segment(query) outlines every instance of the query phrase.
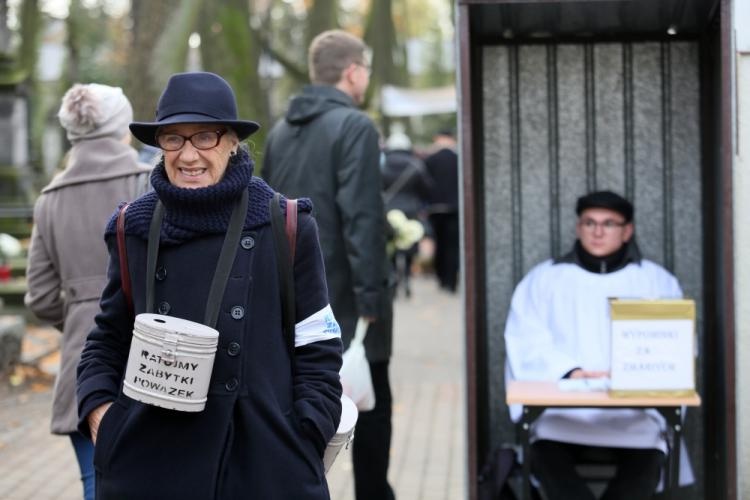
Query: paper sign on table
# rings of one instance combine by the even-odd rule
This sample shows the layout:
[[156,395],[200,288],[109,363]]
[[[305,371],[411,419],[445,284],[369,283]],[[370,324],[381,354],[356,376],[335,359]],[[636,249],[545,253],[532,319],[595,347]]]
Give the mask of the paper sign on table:
[[615,395],[632,395],[661,394],[670,396],[691,394],[695,392],[695,304],[693,300],[655,300],[611,299],[611,371],[610,390]]

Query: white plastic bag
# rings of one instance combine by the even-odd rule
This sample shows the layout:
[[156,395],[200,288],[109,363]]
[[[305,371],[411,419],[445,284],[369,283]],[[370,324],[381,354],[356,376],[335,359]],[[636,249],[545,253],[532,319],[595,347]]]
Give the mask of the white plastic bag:
[[371,411],[375,405],[375,395],[369,365],[366,357],[363,342],[370,322],[360,317],[356,326],[355,335],[348,348],[344,353],[342,366],[340,374],[343,391],[355,404],[359,411]]

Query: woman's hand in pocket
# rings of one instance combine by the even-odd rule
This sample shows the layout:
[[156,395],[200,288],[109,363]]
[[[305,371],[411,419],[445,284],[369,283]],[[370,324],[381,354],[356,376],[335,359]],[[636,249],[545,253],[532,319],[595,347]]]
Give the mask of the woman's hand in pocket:
[[87,420],[90,430],[92,441],[95,446],[97,439],[97,437],[99,426],[104,415],[112,404],[112,402],[108,402],[103,404],[96,408],[88,415]]

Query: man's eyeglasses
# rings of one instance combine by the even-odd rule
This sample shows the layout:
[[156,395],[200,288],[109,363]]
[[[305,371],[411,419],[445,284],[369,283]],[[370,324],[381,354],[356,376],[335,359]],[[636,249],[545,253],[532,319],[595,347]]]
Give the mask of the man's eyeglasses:
[[216,147],[219,143],[223,135],[227,133],[227,129],[221,131],[206,131],[198,132],[189,136],[185,136],[173,133],[166,133],[157,135],[157,142],[160,148],[166,151],[176,151],[182,148],[187,140],[197,149],[202,150],[207,150]]
[[600,226],[604,231],[613,231],[614,229],[624,227],[628,222],[619,222],[614,220],[608,219],[602,222],[598,222],[592,219],[585,219],[580,221],[581,226],[588,231],[594,231]]
[[363,68],[364,68],[368,75],[369,76],[371,76],[372,72],[372,67],[368,64],[364,63],[356,62],[354,64]]

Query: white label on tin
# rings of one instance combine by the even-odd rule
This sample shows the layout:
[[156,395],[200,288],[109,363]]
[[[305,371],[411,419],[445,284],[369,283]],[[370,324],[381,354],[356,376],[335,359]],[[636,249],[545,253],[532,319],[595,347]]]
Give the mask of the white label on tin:
[[161,398],[187,402],[196,402],[205,401],[212,371],[214,358],[213,354],[205,356],[182,355],[178,352],[175,357],[166,356],[161,349],[148,343],[142,341],[134,335],[131,347],[125,379],[126,385],[140,393],[146,393],[146,397],[139,397],[129,393],[128,395],[143,402],[152,403],[147,397]]

